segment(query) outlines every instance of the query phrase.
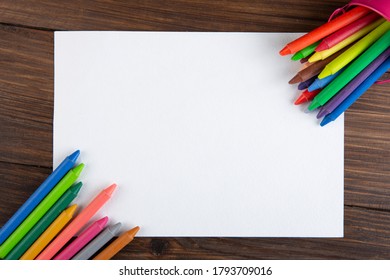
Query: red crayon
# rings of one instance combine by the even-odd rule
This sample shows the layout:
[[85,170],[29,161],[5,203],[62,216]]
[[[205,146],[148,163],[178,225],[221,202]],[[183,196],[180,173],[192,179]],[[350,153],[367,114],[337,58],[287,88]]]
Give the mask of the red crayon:
[[355,33],[371,23],[380,17],[378,14],[374,13],[370,13],[362,18],[346,26],[338,31],[323,39],[320,44],[319,44],[315,50],[317,52],[329,49]]
[[298,97],[294,103],[295,105],[299,105],[304,103],[307,102],[312,101],[316,95],[318,95],[321,90],[322,89],[318,89],[311,92],[310,92],[307,90],[303,91],[302,94]]

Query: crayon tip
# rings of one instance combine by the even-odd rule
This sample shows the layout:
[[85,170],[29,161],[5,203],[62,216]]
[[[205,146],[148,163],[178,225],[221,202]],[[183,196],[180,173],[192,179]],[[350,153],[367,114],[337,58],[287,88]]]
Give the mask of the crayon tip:
[[296,75],[287,83],[291,84],[295,84],[301,82],[302,82],[302,80],[299,74]]
[[134,238],[134,237],[140,229],[140,228],[141,227],[137,226],[132,229],[126,232],[126,233],[129,237]]
[[318,52],[323,51],[329,49],[329,47],[326,41],[324,40],[316,47],[315,51]]
[[115,189],[116,189],[117,185],[115,183],[111,185],[104,190],[104,191],[107,195],[111,196]]
[[322,71],[318,76],[319,79],[322,79],[333,74],[331,70],[330,71],[326,65],[325,67]]
[[313,100],[309,106],[308,109],[310,111],[312,111],[321,106],[322,105],[317,102],[318,101]]
[[308,91],[311,92],[320,88],[318,85],[319,84],[315,81],[308,87]]
[[301,94],[296,100],[294,103],[295,105],[299,105],[304,103],[308,101],[307,97],[303,94]]
[[329,113],[331,113],[324,109],[324,107],[321,107],[316,117],[318,119],[322,118],[323,117]]
[[320,54],[318,53],[314,53],[308,60],[309,63],[312,63],[317,61],[322,60],[322,58]]
[[74,175],[79,176],[83,169],[84,169],[85,165],[82,163],[78,165],[74,168],[71,170],[76,174]]
[[72,186],[71,187],[70,189],[73,194],[77,195],[79,192],[83,184],[81,183],[83,182],[79,182],[77,183]]
[[67,214],[65,215],[73,216],[75,212],[77,209],[78,205],[76,204],[73,205],[69,207],[65,210],[63,211]]
[[108,217],[106,216],[102,218],[101,219],[96,221],[95,223],[100,227],[102,228],[106,225],[108,221]]
[[294,54],[291,58],[291,60],[296,61],[301,59],[305,57],[304,56],[301,52],[298,52]]
[[76,162],[76,161],[80,154],[80,150],[76,150],[76,151],[72,153],[72,154],[68,156],[68,159],[74,162]]
[[322,121],[321,120],[320,126],[322,127],[333,121],[331,118],[331,116],[330,118],[327,114],[327,117],[326,115]]
[[279,53],[279,54],[283,56],[291,54],[291,50],[289,48],[287,44]]
[[109,228],[109,229],[113,235],[117,234],[119,231],[122,225],[119,221],[118,223],[115,224]]

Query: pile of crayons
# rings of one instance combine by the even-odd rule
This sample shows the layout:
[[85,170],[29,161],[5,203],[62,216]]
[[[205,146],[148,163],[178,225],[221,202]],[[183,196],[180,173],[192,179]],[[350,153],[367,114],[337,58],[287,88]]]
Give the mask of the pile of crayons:
[[78,205],[69,206],[78,194],[82,187],[82,183],[76,181],[84,168],[84,164],[75,165],[81,151],[77,151],[64,159],[61,163],[9,220],[0,230],[0,258],[11,260],[34,260],[48,260],[52,259],[59,260],[87,260],[91,258],[95,260],[106,260],[111,258],[129,243],[131,242],[138,231],[139,226],[124,232],[117,238],[110,242],[120,230],[121,223],[106,227],[108,221],[107,217],[97,220],[76,236],[76,235],[111,197],[117,186],[114,184],[103,190],[73,219]]
[[319,125],[323,126],[335,120],[346,110],[373,84],[390,68],[390,22],[376,13],[367,8],[358,6],[331,20],[325,24],[289,43],[280,51],[281,55],[293,54],[292,60],[300,60],[304,65],[304,69],[299,72],[288,82],[292,84],[299,83],[298,90],[304,90],[295,102],[296,105],[311,101],[308,110],[312,111],[319,108],[317,118],[323,118]]

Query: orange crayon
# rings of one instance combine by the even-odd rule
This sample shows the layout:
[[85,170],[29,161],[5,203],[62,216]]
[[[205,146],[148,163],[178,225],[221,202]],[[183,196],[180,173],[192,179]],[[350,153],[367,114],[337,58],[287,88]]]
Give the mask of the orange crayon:
[[108,260],[110,259],[128,244],[132,241],[139,230],[140,229],[137,225],[137,227],[125,232],[115,240],[101,252],[92,260]]
[[54,257],[55,254],[76,234],[96,213],[110,198],[116,187],[116,184],[113,184],[99,193],[80,213],[49,245],[36,259],[39,260],[48,260]]
[[352,9],[344,14],[317,28],[295,40],[289,43],[280,51],[280,55],[286,55],[295,53],[300,50],[322,39],[336,31],[344,27],[362,17],[369,13],[371,11],[367,8],[363,7],[357,7]]

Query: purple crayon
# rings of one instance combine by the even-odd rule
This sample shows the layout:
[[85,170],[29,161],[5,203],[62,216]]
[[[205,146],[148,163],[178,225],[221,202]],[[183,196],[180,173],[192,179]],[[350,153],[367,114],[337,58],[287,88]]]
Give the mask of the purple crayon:
[[317,76],[315,76],[307,80],[300,83],[299,82],[298,89],[298,90],[302,90],[306,89],[316,80]]
[[371,75],[390,55],[390,47],[389,47],[361,72],[349,83],[335,96],[327,103],[323,106],[321,108],[317,116],[317,119],[321,118],[326,115],[330,113],[344,101],[351,93]]

